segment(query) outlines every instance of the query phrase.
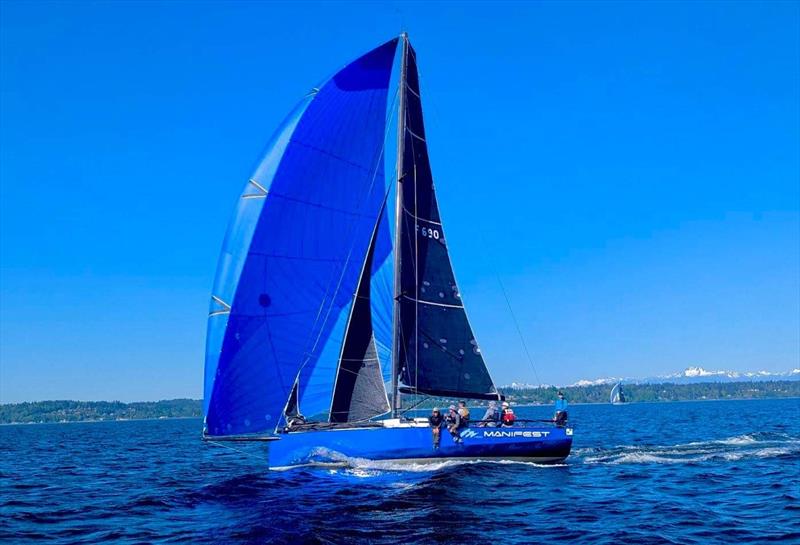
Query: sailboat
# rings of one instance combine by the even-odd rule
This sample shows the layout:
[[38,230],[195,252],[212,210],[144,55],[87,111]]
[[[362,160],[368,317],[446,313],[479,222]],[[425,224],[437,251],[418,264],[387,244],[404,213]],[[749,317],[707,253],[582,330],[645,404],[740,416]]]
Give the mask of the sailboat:
[[621,382],[617,382],[612,388],[610,395],[610,403],[613,405],[618,405],[626,403],[625,397],[621,387]]
[[266,441],[271,469],[348,459],[411,461],[454,458],[559,461],[569,456],[573,428],[528,421],[509,427],[471,425],[453,437],[443,429],[440,445],[435,449],[426,418],[414,418],[412,408],[428,398],[504,400],[492,379],[469,322],[454,273],[434,187],[424,126],[416,52],[404,33],[347,64],[324,83],[311,89],[274,133],[265,156],[239,197],[219,258],[208,318],[204,386],[204,438],[211,441]]

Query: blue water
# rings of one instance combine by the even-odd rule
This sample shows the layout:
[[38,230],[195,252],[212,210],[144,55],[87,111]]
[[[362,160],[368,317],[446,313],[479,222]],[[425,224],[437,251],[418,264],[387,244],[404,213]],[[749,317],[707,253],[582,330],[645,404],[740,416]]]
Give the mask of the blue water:
[[[572,406],[571,415],[576,425],[573,455],[561,466],[541,466],[525,463],[445,463],[404,467],[353,460],[354,468],[266,471],[262,445],[240,446],[234,450],[201,443],[199,420],[144,421],[0,427],[0,541],[7,543],[368,543],[397,545],[403,543],[650,543],[800,543],[800,399],[693,403]],[[547,408],[518,409],[521,416],[546,417]]]

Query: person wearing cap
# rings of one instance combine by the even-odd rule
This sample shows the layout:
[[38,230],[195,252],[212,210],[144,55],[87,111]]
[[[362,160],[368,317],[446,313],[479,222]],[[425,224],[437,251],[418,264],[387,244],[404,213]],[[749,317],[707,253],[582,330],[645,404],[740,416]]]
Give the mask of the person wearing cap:
[[554,406],[555,412],[553,420],[557,426],[563,426],[566,424],[568,416],[567,410],[568,404],[564,396],[563,392],[559,391]]
[[478,425],[481,427],[496,427],[498,424],[500,419],[499,414],[497,407],[496,401],[490,401],[487,409],[482,419]]
[[448,414],[445,419],[448,429],[453,439],[454,443],[458,444],[462,442],[460,435],[461,421],[461,417],[455,405],[450,405],[449,408]]
[[458,406],[458,412],[461,418],[460,428],[465,428],[469,427],[470,415],[469,409],[467,407],[465,401],[459,401]]
[[438,450],[439,448],[441,437],[441,429],[444,423],[444,419],[438,407],[434,407],[431,414],[428,419],[429,424],[431,428],[432,434],[433,446],[434,450]]
[[502,407],[501,414],[501,426],[509,427],[514,425],[516,417],[513,411],[508,402],[503,401],[501,407]]

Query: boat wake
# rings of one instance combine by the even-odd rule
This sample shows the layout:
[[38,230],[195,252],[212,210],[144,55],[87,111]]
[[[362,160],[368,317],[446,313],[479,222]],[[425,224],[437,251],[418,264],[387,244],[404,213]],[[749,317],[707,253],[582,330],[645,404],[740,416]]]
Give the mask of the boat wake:
[[404,461],[378,460],[347,456],[342,453],[325,448],[317,448],[312,451],[306,463],[294,467],[310,467],[326,470],[330,473],[362,478],[376,477],[391,473],[433,473],[457,467],[484,464],[516,466],[526,466],[543,469],[564,468],[576,463],[613,465],[622,464],[687,464],[711,461],[734,461],[750,459],[785,457],[800,457],[800,438],[782,434],[754,433],[713,440],[690,442],[671,445],[624,445],[611,448],[575,448],[566,463],[546,464],[515,460],[476,459],[408,460]]
[[712,460],[735,461],[746,459],[771,458],[800,455],[800,439],[786,435],[778,434],[756,433],[736,436],[718,440],[701,441],[665,446],[620,446],[609,449],[586,448],[573,451],[573,455],[586,464],[673,464],[696,463]]
[[515,465],[528,466],[540,468],[551,468],[566,467],[566,463],[554,464],[543,464],[532,462],[515,460],[471,459],[420,460],[414,461],[374,460],[347,456],[339,452],[325,448],[316,448],[311,453],[305,466],[327,469],[331,473],[344,473],[350,476],[359,477],[370,477],[379,476],[389,472],[420,473],[427,473],[436,472],[459,466],[482,464]]

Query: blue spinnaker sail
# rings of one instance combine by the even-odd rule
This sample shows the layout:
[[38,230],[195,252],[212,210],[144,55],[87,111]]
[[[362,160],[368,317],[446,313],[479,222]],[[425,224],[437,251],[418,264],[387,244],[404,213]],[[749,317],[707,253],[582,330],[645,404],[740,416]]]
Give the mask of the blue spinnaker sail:
[[[304,99],[275,135],[268,153],[243,193],[227,234],[220,260],[212,298],[207,337],[204,411],[207,435],[234,435],[271,432],[278,424],[289,394],[298,376],[300,406],[308,415],[328,408],[346,322],[371,235],[387,193],[382,154],[386,134],[387,96],[397,42],[396,38],[352,62]],[[374,266],[381,270],[388,256],[385,245]]]

